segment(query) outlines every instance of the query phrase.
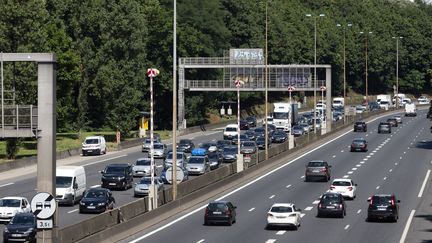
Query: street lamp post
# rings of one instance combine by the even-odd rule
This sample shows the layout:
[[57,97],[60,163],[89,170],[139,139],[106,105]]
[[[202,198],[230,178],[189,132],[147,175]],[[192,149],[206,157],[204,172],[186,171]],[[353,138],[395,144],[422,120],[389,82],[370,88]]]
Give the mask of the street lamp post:
[[366,101],[368,101],[368,36],[374,32],[363,32],[363,31],[359,33],[361,34],[365,34],[365,91]]
[[266,1],[265,8],[265,158],[267,161],[269,157],[268,152],[268,0],[264,0]]
[[[344,103],[344,107],[345,109],[346,99],[346,28],[344,27],[351,27],[352,25],[353,24],[349,23],[345,25],[337,24],[337,27],[342,27],[343,29],[343,93]],[[344,124],[346,121],[345,111],[343,116],[344,120]]]
[[235,84],[237,88],[237,146],[238,150],[237,154],[240,154],[240,86],[244,83],[240,80],[235,80]]
[[174,0],[173,13],[173,99],[172,130],[172,152],[173,150],[172,159],[172,169],[173,167],[172,174],[172,195],[173,201],[176,200],[177,192],[177,149],[176,145],[177,145],[177,94],[176,71],[177,59],[176,44],[176,0]]
[[318,17],[323,17],[326,15],[324,14],[320,14],[316,16],[314,16],[311,14],[306,14],[306,17],[312,17],[314,20],[314,103],[313,107],[314,129],[314,133],[316,133],[316,112],[315,110],[317,101],[316,100],[317,79],[316,67],[317,63],[317,20]]
[[399,39],[400,39],[404,38],[400,36],[396,37],[393,37],[391,38],[396,39],[396,109],[400,108],[399,107],[399,103],[398,88],[398,69],[399,64],[398,66],[399,46]]

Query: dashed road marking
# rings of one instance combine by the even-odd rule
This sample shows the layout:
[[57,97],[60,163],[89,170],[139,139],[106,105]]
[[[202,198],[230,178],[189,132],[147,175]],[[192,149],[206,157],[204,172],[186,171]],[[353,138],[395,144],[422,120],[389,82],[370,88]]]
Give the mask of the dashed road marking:
[[307,207],[303,210],[308,211],[309,211],[313,209],[313,207],[309,207],[311,206]]
[[303,213],[301,213],[300,216],[302,218],[306,215]]
[[395,164],[396,165],[398,165],[397,161]]
[[392,169],[390,169],[389,172],[392,172]]
[[202,240],[197,241],[197,243],[201,243],[205,241],[205,239],[200,239]]
[[343,178],[348,178],[350,176],[348,175],[344,175]]
[[404,151],[404,154],[406,154],[406,151]]
[[353,174],[353,171],[348,171],[347,174]]
[[362,161],[361,160],[360,164],[364,164],[366,162]]
[[359,168],[351,168],[353,169],[350,169],[354,171],[358,169]]
[[370,155],[374,155],[374,152],[371,152]]
[[75,210],[72,210],[66,213],[68,213],[68,214],[78,211],[78,209],[73,209]]
[[313,204],[317,204],[321,201],[318,200],[316,200],[311,203]]
[[369,158],[364,158],[363,161],[367,161],[368,159]]
[[351,225],[346,225],[344,229],[347,230],[350,226]]
[[[341,150],[341,153],[345,152],[343,151],[345,150]],[[348,147],[349,147],[349,146],[348,145]]]
[[335,155],[331,156],[334,158],[337,156]]
[[276,240],[277,239],[269,239],[264,243],[274,243]]
[[275,195],[272,195],[268,198],[271,199],[275,197]]
[[402,160],[402,157],[400,157],[400,160]]
[[251,212],[255,210],[254,206],[253,208],[252,208],[247,211]]
[[304,175],[299,178],[303,179],[305,176]]
[[293,185],[290,184],[285,187],[288,188],[289,188]]
[[286,231],[285,230],[281,230],[277,232],[276,235],[281,235],[285,234]]
[[357,214],[360,214],[361,210],[360,208],[357,212]]
[[358,164],[355,166],[360,167],[361,167],[361,164]]
[[377,190],[381,187],[379,186],[377,186],[376,189]]
[[384,177],[383,180],[386,180],[387,178],[388,177]]
[[371,156],[372,155],[367,155],[366,158],[370,158]]

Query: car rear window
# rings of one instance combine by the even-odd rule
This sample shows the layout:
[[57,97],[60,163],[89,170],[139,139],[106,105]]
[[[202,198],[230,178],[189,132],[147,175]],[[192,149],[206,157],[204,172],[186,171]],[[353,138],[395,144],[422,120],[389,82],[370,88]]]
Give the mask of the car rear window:
[[270,211],[273,212],[280,213],[293,212],[292,208],[290,207],[278,206],[274,206],[276,207],[272,207]]
[[321,199],[322,201],[323,202],[330,203],[337,202],[335,203],[340,202],[340,196],[337,194],[327,194],[323,195]]
[[208,209],[212,211],[224,211],[228,209],[226,205],[223,203],[211,203],[208,205]]
[[323,167],[325,166],[324,162],[309,162],[308,165],[308,167]]
[[391,196],[374,196],[373,195],[371,204],[374,205],[391,205],[392,200]]
[[347,181],[335,181],[331,184],[334,186],[351,186],[351,183]]
[[365,143],[365,141],[363,140],[355,140],[354,139],[353,144],[358,144],[356,145],[361,144]]

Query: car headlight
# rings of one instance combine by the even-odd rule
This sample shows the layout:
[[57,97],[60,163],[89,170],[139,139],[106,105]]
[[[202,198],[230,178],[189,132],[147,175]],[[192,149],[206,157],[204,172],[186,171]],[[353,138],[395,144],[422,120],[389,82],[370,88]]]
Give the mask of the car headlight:
[[100,202],[102,203],[98,203],[98,206],[103,206],[107,203],[104,202]]
[[84,202],[80,202],[79,204],[84,206],[86,204]]
[[35,229],[33,228],[29,228],[28,230],[24,232],[24,235],[28,235]]
[[9,233],[9,231],[7,227],[4,228],[4,233]]

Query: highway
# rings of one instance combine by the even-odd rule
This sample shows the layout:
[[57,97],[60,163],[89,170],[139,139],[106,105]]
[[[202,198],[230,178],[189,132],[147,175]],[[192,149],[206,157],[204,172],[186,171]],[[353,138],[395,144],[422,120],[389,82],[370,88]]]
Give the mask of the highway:
[[[351,130],[332,140],[313,149],[254,180],[214,198],[216,200],[229,200],[237,206],[237,222],[232,226],[204,226],[203,221],[205,202],[149,228],[143,230],[138,234],[124,240],[124,242],[171,242],[174,238],[178,242],[263,242],[267,243],[280,242],[403,242],[409,227],[407,223],[412,216],[423,197],[423,190],[427,185],[426,174],[431,168],[431,157],[426,145],[430,139],[430,121],[425,118],[425,111],[420,111],[418,117],[403,117],[403,123],[390,134],[377,134],[378,123],[385,118],[377,119],[369,123],[367,133],[355,133]],[[347,214],[345,218],[316,218],[316,210],[319,196],[329,188],[330,182],[304,182],[305,163],[315,159],[325,159],[332,165],[332,178],[352,178],[358,185],[357,198],[352,201],[347,201]],[[399,219],[398,223],[382,222],[366,222],[367,208],[367,198],[375,193],[394,193],[401,200]],[[277,202],[285,202],[294,203],[303,210],[301,225],[298,231],[280,230],[265,230],[268,207]],[[362,137],[368,141],[369,152],[349,152],[349,146],[353,138]]]

